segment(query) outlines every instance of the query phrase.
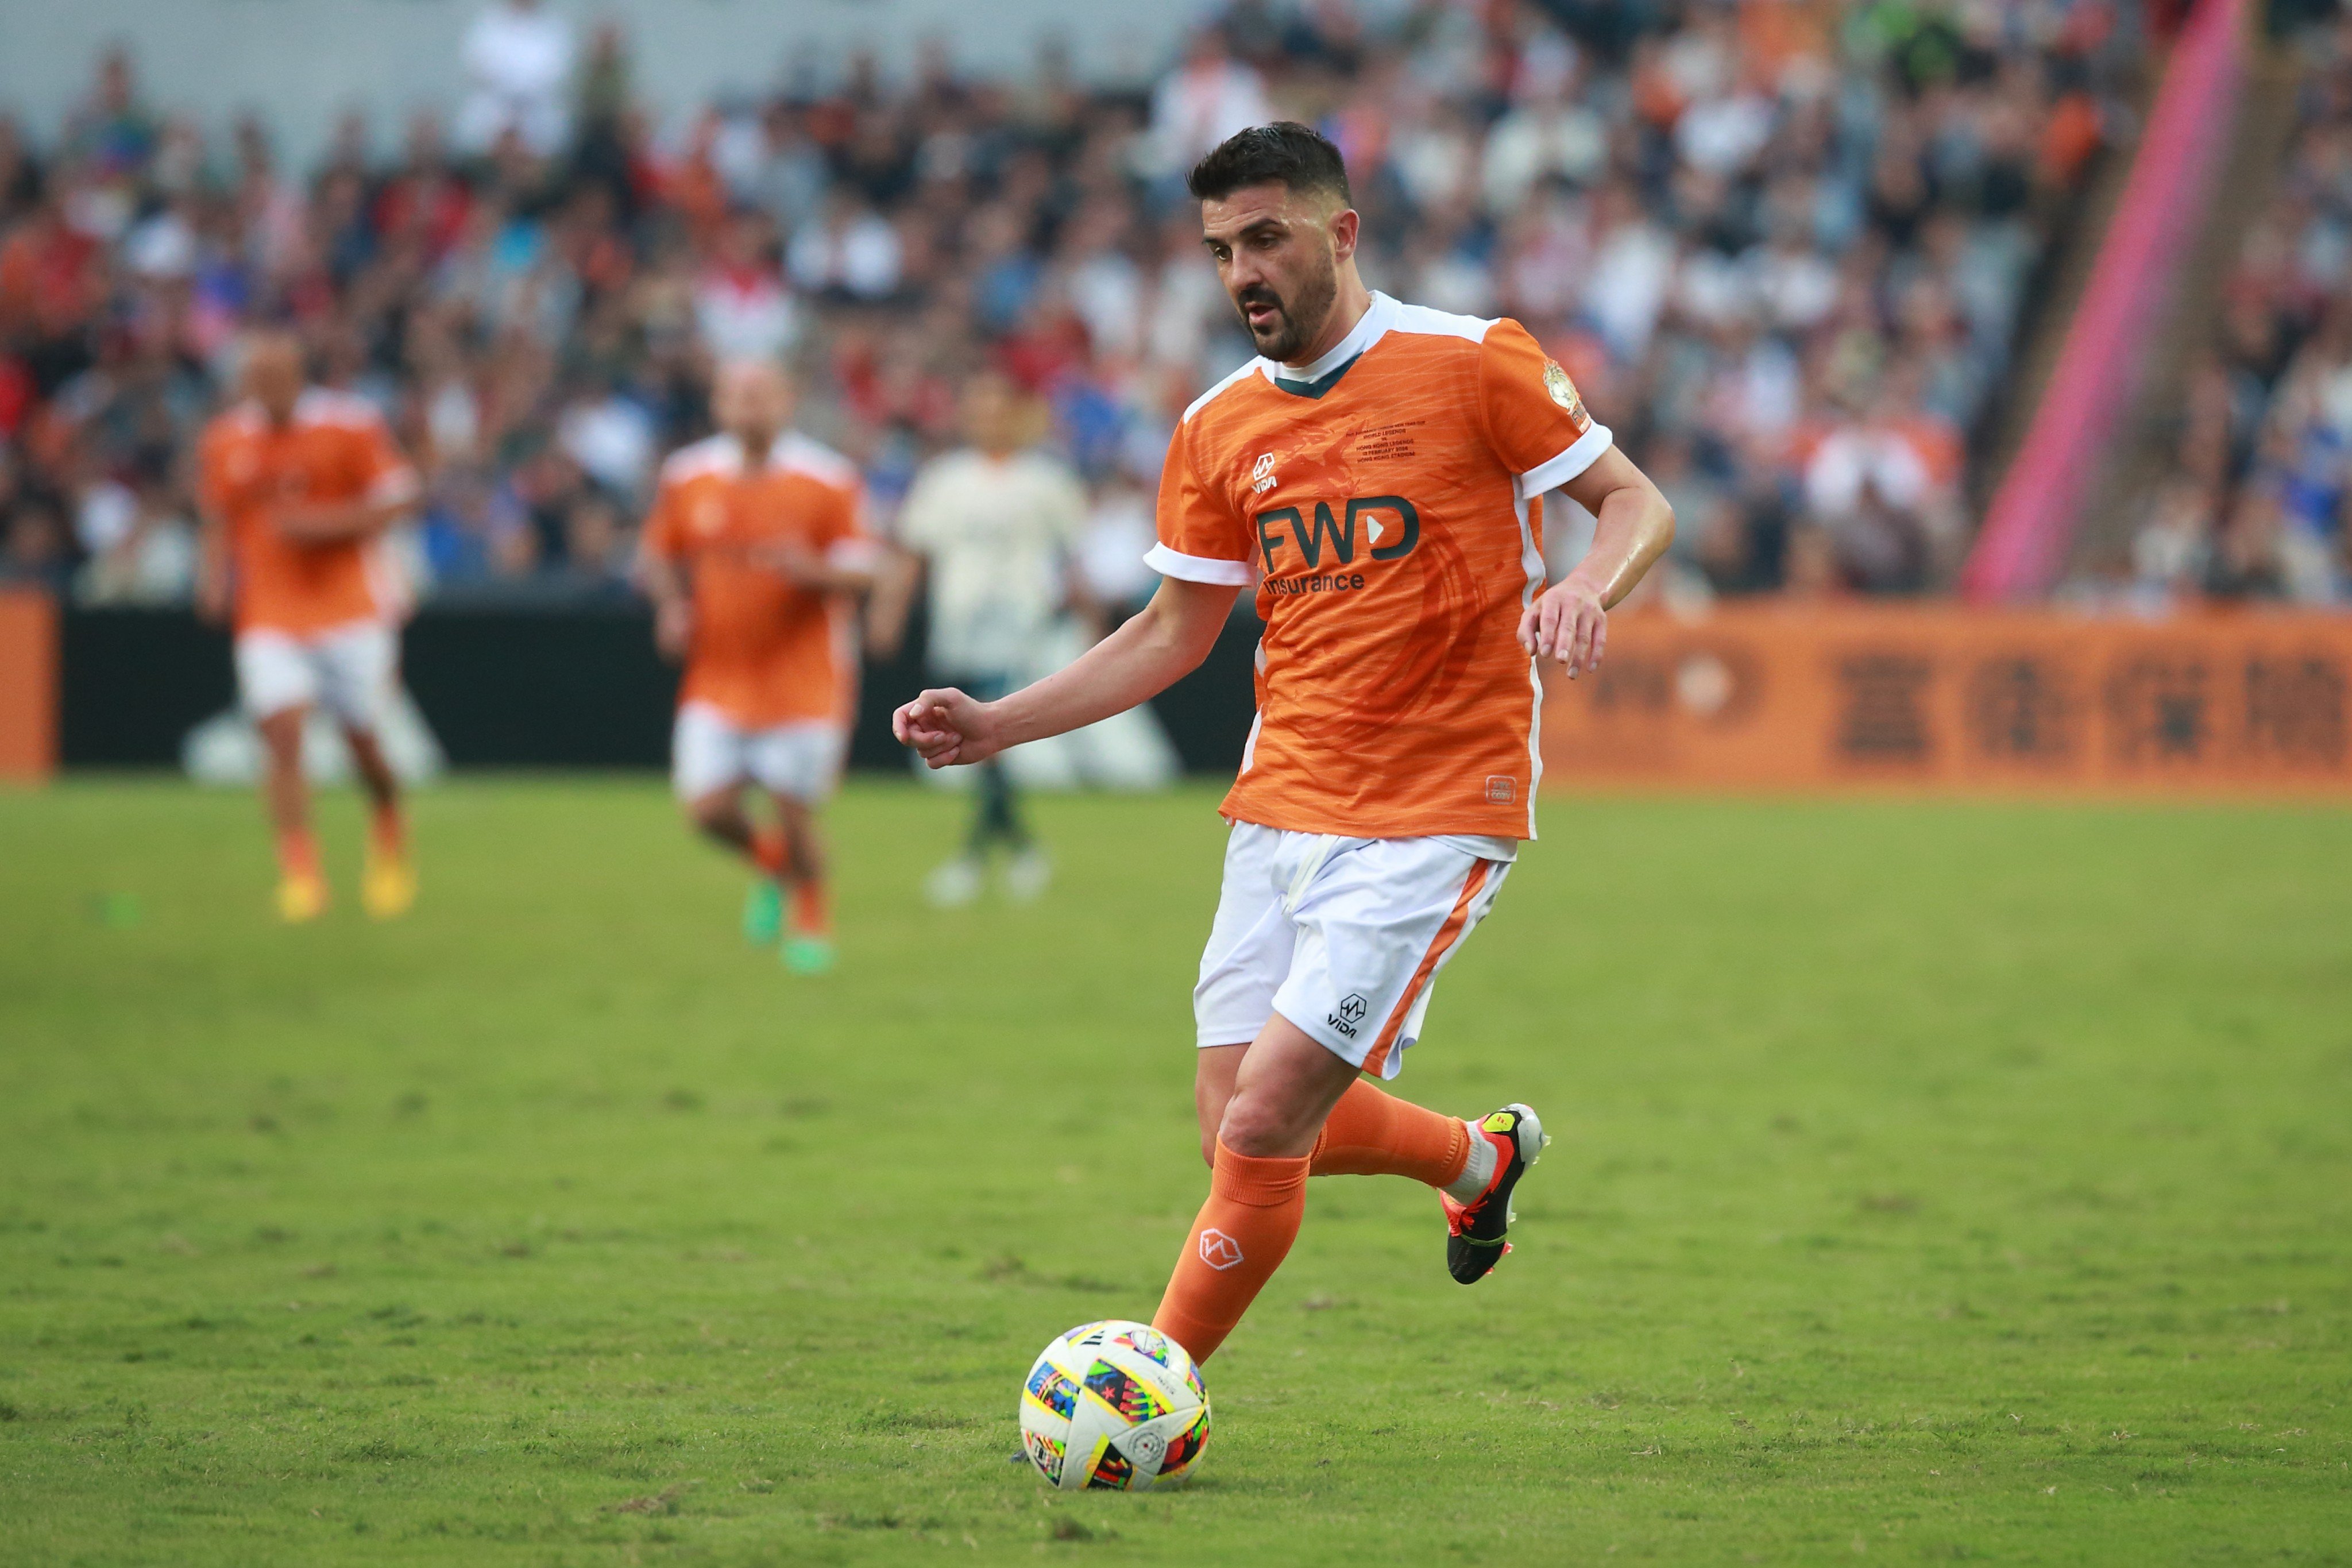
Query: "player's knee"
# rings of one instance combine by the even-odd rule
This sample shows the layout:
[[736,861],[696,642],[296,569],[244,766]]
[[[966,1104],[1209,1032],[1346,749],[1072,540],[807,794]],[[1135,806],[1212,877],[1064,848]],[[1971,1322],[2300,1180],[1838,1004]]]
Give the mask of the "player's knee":
[[357,770],[368,782],[388,785],[394,782],[394,773],[375,730],[347,722],[341,726],[347,747]]
[[1282,1157],[1293,1154],[1302,1131],[1301,1119],[1292,1108],[1277,1104],[1265,1095],[1240,1091],[1227,1102],[1215,1140],[1237,1154],[1253,1157]]
[[256,726],[262,740],[268,763],[281,771],[298,771],[300,765],[303,736],[303,717],[300,710],[286,710],[263,718]]
[[690,825],[703,833],[715,834],[722,832],[735,811],[734,801],[724,792],[715,792],[682,802],[683,813]]
[[796,802],[784,802],[779,807],[779,824],[789,849],[797,858],[815,858],[821,848],[814,815],[806,805]]

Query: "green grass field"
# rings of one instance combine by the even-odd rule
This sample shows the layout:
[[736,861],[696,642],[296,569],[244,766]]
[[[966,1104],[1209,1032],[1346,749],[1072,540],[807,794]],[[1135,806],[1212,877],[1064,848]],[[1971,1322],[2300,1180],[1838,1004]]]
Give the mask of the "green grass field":
[[1169,1495],[1050,1495],[1014,1456],[1017,1380],[1048,1335],[1089,1318],[1149,1315],[1205,1185],[1192,1131],[1188,987],[1214,895],[1221,830],[1211,793],[1039,804],[1063,876],[1042,905],[934,913],[914,889],[955,837],[959,803],[904,786],[860,784],[835,809],[844,963],[824,982],[793,981],[733,935],[739,876],[684,837],[655,783],[476,781],[418,798],[425,901],[388,929],[356,914],[354,803],[325,810],[341,905],[317,928],[277,928],[255,804],[169,784],[89,782],[0,797],[0,1563],[1273,1563],[2352,1562],[2352,814],[2323,811],[1559,799],[1490,921],[1448,973],[1400,1089],[1459,1114],[1531,1098],[1560,1141],[1521,1191],[1519,1250],[1475,1290],[1449,1282],[1435,1200],[1397,1181],[1319,1181],[1293,1257],[1210,1372],[1218,1426],[1194,1485]]

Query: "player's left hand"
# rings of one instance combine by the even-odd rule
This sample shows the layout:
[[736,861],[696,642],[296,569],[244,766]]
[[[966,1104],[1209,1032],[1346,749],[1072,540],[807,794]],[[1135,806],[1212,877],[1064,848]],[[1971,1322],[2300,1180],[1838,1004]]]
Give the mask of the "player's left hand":
[[995,732],[992,709],[957,689],[927,689],[893,712],[894,735],[903,743],[917,751],[931,769],[982,762],[1003,749]]
[[751,557],[759,564],[777,573],[802,587],[819,587],[826,585],[828,579],[824,563],[822,559],[797,542],[782,542],[758,549]]
[[1599,667],[1606,644],[1607,616],[1599,594],[1571,576],[1540,595],[1523,615],[1517,635],[1522,646],[1532,657],[1556,658],[1563,664],[1570,679]]

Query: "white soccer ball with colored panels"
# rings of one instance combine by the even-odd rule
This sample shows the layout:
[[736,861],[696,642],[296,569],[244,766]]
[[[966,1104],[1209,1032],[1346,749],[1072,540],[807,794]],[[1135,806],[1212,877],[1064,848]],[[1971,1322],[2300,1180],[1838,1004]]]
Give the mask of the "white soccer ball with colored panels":
[[1212,1415],[1198,1370],[1183,1348],[1143,1323],[1108,1320],[1076,1327],[1051,1342],[1034,1362],[1024,1386],[1020,1413],[1024,1450],[1046,1481],[1061,1489],[1141,1489],[1178,1481],[1199,1458],[1208,1436]]

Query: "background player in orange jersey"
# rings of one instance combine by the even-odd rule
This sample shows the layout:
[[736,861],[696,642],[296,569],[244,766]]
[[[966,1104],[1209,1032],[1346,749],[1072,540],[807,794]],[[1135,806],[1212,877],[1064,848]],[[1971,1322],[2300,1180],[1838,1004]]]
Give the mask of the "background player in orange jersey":
[[415,896],[395,780],[377,738],[378,722],[396,674],[398,589],[380,552],[381,533],[416,499],[418,482],[371,405],[354,396],[305,384],[302,349],[290,332],[256,333],[244,346],[241,402],[213,419],[201,439],[199,484],[204,523],[198,605],[210,619],[234,617],[236,663],[243,704],[256,721],[267,748],[265,795],[276,832],[281,872],[277,901],[283,919],[307,921],[324,910],[329,895],[310,820],[301,754],[304,718],[312,705],[323,705],[340,722],[373,809],[362,891],[366,910],[381,919],[404,912]]
[[[1514,1184],[1547,1141],[1531,1109],[1517,1103],[1466,1123],[1385,1095],[1368,1078],[1393,1078],[1421,1029],[1434,976],[1492,905],[1522,839],[1533,838],[1540,658],[1558,659],[1573,679],[1603,657],[1607,614],[1671,542],[1672,509],[1586,411],[1570,380],[1517,322],[1478,321],[1405,305],[1366,289],[1354,263],[1359,225],[1339,150],[1307,127],[1285,122],[1239,132],[1192,170],[1206,244],[1260,353],[1185,411],[1162,468],[1153,563],[1164,581],[1150,605],[1065,670],[993,703],[929,689],[895,714],[897,733],[935,766],[980,762],[1022,742],[1081,726],[1145,700],[1201,662],[1241,586],[1259,582],[1258,718],[1223,814],[1232,822],[1223,891],[1196,988],[1197,1100],[1212,1187],[1153,1322],[1199,1359],[1215,1352],[1296,1238],[1308,1173],[1403,1173],[1442,1190],[1452,1277],[1472,1284],[1501,1257]],[[1540,496],[1561,488],[1598,519],[1590,552],[1557,586],[1543,588]]]
[[[722,365],[713,393],[719,434],[677,452],[666,463],[644,537],[643,574],[656,608],[656,637],[665,654],[686,660],[674,736],[674,784],[695,826],[751,861],[759,872],[744,911],[746,936],[761,944],[782,938],[782,961],[798,973],[822,973],[833,961],[824,853],[814,818],[841,771],[857,693],[850,596],[871,584],[874,548],[859,525],[859,479],[848,460],[789,428],[794,393],[783,371],[764,362]],[[774,827],[757,827],[743,808],[742,793],[755,784],[773,801]],[[785,883],[793,891],[789,928],[782,911]]]

